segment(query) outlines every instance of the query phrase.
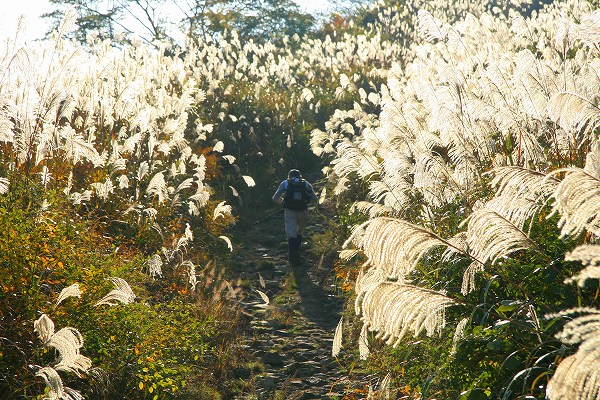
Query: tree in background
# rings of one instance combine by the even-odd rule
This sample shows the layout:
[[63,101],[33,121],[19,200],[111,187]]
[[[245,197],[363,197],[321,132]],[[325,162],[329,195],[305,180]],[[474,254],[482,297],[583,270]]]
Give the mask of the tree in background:
[[[43,16],[53,21],[53,28],[57,27],[69,8],[75,8],[79,29],[73,32],[72,37],[85,44],[88,35],[93,34],[102,39],[109,38],[119,41],[130,42],[134,32],[148,42],[167,40],[175,42],[178,32],[196,42],[209,40],[214,34],[226,30],[237,30],[242,40],[252,39],[258,42],[277,39],[294,34],[303,35],[311,31],[315,23],[315,18],[307,13],[303,13],[293,0],[192,0],[188,1],[142,0],[112,0],[108,1],[90,0],[49,0],[57,9]],[[168,15],[165,11],[169,5],[173,11]],[[120,39],[119,34],[125,35]]]

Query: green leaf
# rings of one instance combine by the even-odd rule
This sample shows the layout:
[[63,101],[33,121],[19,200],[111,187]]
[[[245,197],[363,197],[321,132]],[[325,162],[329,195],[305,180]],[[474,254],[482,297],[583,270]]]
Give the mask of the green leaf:
[[500,329],[510,324],[511,321],[509,320],[502,320],[493,324],[493,329]]
[[471,390],[463,392],[462,392],[457,400],[486,400],[490,398],[488,394],[488,391],[480,388],[476,388]]
[[504,313],[502,312],[512,311],[522,305],[522,302],[514,300],[502,300],[500,306],[496,308],[496,311],[500,313],[500,312]]

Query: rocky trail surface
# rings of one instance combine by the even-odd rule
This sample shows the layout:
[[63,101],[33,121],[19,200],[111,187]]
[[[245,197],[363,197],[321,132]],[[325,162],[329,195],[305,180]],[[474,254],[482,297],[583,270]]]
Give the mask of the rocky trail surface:
[[[333,276],[330,265],[324,265],[307,251],[311,245],[311,237],[322,231],[322,226],[314,215],[310,217],[301,251],[304,259],[299,265],[290,265],[287,261],[287,244],[284,239],[282,213],[263,223],[253,226],[248,232],[249,241],[240,244],[241,249],[238,261],[249,267],[244,272],[245,278],[255,285],[242,303],[243,311],[250,320],[246,335],[240,346],[256,361],[237,371],[238,377],[250,383],[246,392],[240,399],[280,400],[287,399],[356,399],[364,396],[355,396],[366,386],[355,380],[360,377],[348,378],[348,372],[331,354],[334,332],[340,317],[341,302],[335,295],[336,287],[333,283]],[[255,288],[269,296],[269,305],[265,303]]]

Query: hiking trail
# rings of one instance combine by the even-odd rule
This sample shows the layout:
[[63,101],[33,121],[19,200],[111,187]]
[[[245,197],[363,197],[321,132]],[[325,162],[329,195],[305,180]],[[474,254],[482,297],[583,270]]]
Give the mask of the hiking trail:
[[[238,261],[248,266],[244,278],[250,280],[253,286],[241,304],[243,311],[249,319],[249,326],[240,346],[257,361],[255,370],[249,368],[241,369],[236,373],[240,379],[250,382],[251,393],[245,392],[239,399],[281,400],[328,399],[351,399],[348,394],[364,389],[365,384],[348,378],[349,374],[331,354],[334,333],[340,317],[341,300],[337,297],[331,267],[313,258],[307,250],[311,245],[311,236],[324,230],[316,213],[312,212],[304,232],[304,239],[301,249],[303,261],[300,265],[290,265],[287,261],[287,244],[284,233],[282,212],[251,228],[246,233],[247,239],[239,243]],[[260,290],[269,296],[270,303],[266,305],[255,289]]]

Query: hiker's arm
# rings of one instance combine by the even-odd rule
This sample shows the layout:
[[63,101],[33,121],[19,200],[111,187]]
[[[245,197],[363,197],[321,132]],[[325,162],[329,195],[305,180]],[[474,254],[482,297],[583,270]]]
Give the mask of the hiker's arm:
[[285,185],[285,181],[282,181],[279,186],[272,198],[273,202],[281,204],[283,201],[283,194],[284,194],[286,190]]
[[309,197],[309,205],[316,205],[318,202],[318,198],[316,195],[312,186],[309,182],[306,182],[307,188],[307,193]]

